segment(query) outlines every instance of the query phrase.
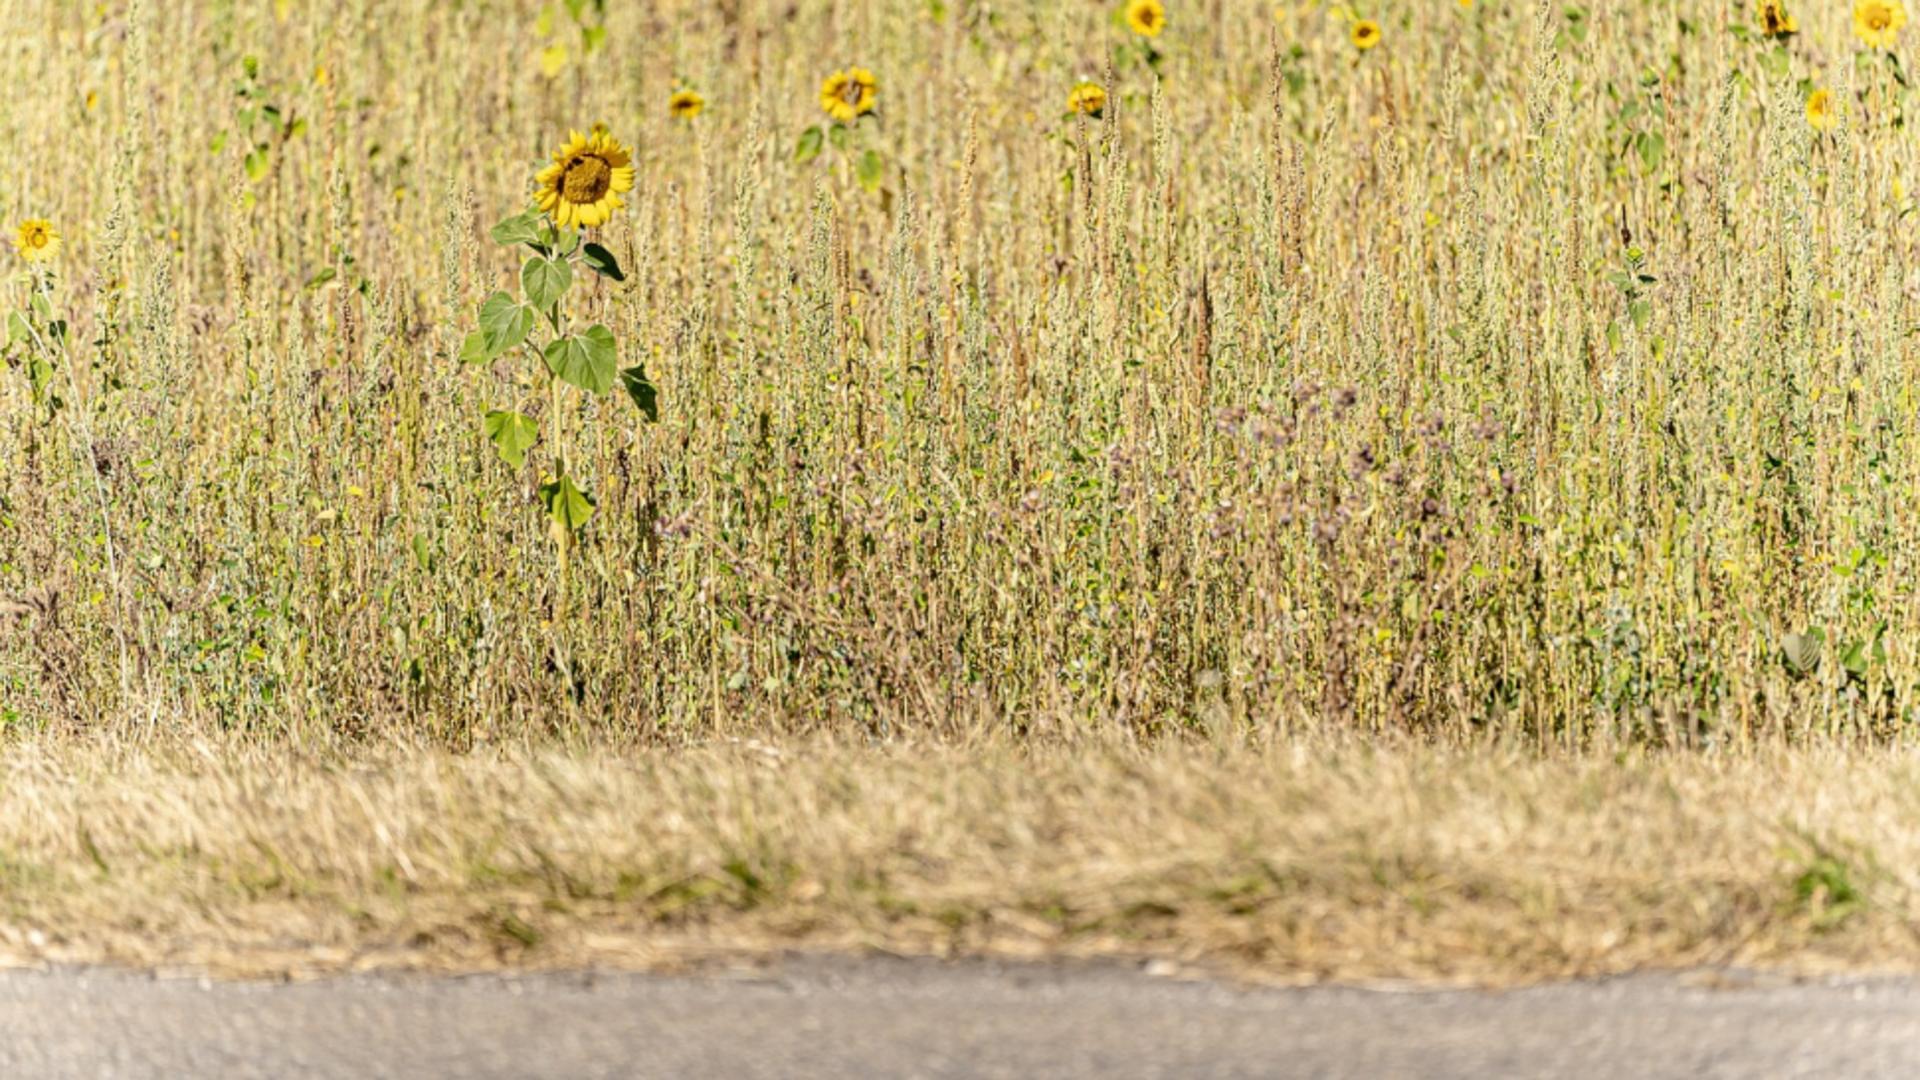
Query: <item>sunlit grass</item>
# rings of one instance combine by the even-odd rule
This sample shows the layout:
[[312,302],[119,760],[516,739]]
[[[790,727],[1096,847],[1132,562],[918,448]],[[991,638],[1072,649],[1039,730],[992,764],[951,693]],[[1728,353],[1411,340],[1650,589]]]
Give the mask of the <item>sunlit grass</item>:
[[[1667,1],[1616,8],[1169,3],[1145,35],[1139,5],[1047,2],[557,4],[367,0],[335,5],[163,0],[76,5],[4,0],[0,28],[19,93],[0,109],[0,213],[58,229],[51,308],[69,326],[58,364],[16,339],[0,377],[0,710],[6,727],[358,741],[390,731],[452,747],[571,734],[654,741],[750,732],[1403,731],[1600,746],[1896,735],[1913,709],[1920,476],[1916,357],[1907,37],[1858,39],[1850,10],[1795,5],[1796,33],[1763,34],[1756,12]],[[485,240],[488,226],[527,205],[533,172],[556,142],[599,121],[635,142],[636,187],[598,235],[628,274],[575,285],[576,317],[603,323],[658,385],[657,424],[617,395],[543,398],[527,365],[457,360],[483,298],[516,282],[519,258]],[[541,475],[499,461],[481,426],[488,410],[517,410],[565,442],[598,508],[560,561],[538,509]],[[869,71],[878,90],[836,97],[858,123],[828,124],[822,80]],[[1104,88],[1100,109],[1066,105],[1088,82]]]

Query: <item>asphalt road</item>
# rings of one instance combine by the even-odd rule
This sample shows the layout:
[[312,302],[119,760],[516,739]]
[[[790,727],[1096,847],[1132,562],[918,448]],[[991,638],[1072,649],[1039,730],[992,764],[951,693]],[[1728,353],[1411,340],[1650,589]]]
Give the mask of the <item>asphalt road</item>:
[[1320,989],[1247,991],[1161,978],[1120,967],[1030,967],[885,961],[795,960],[756,975],[360,978],[294,984],[214,983],[98,971],[0,972],[0,1076],[28,1078],[423,1077],[1297,1077],[1356,1078],[1621,1077],[1920,1077],[1920,982],[1801,983],[1655,976],[1492,993]]

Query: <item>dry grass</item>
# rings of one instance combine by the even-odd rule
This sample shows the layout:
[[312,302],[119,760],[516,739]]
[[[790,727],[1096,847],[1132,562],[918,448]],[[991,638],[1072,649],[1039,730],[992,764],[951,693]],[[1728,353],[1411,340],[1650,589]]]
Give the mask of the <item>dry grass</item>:
[[[1385,3],[1379,47],[1357,55],[1338,11],[1313,3],[1176,0],[1150,63],[1104,1],[1081,0],[687,0],[575,5],[604,37],[591,51],[566,6],[517,0],[0,0],[0,56],[22,92],[0,102],[0,215],[51,218],[67,238],[40,332],[67,321],[66,350],[10,336],[0,383],[0,927],[13,954],[266,968],[653,959],[776,942],[936,951],[1164,953],[1265,975],[1516,977],[1714,960],[1913,962],[1915,772],[1902,757],[1920,688],[1920,338],[1908,45],[1869,51],[1849,37],[1845,5],[1796,5],[1802,33],[1780,46],[1754,36],[1741,3]],[[599,235],[634,273],[568,293],[569,319],[602,321],[660,386],[659,422],[569,389],[551,399],[527,363],[457,361],[480,300],[516,275],[487,226],[524,205],[536,156],[597,119],[639,147],[633,203]],[[559,560],[536,506],[537,468],[508,468],[481,435],[484,409],[524,410],[600,501],[571,559]],[[827,71],[857,63],[881,81],[879,192],[845,158],[794,159]],[[1063,117],[1068,88],[1089,77],[1108,85],[1104,118]],[[1832,88],[1839,124],[1816,133],[1802,109],[1810,85]],[[708,100],[690,125],[665,108],[682,79]],[[28,305],[28,283],[6,278],[0,310]]]
[[[1745,11],[1672,0],[1588,9],[1434,3],[1383,8],[1384,42],[1357,57],[1341,20],[1314,4],[1176,2],[1150,68],[1108,4],[1067,0],[720,0],[608,5],[603,46],[589,54],[563,5],[547,38],[535,2],[115,0],[101,5],[0,0],[8,71],[37,90],[0,106],[0,212],[52,217],[69,236],[54,302],[72,323],[73,354],[38,399],[18,346],[0,380],[0,589],[11,596],[0,664],[7,725],[351,740],[422,731],[448,747],[585,729],[619,740],[779,732],[1248,726],[1525,732],[1544,742],[1720,743],[1759,736],[1882,737],[1905,729],[1916,684],[1920,469],[1911,188],[1920,149],[1897,122],[1914,96],[1848,34],[1844,5],[1807,10],[1784,52],[1738,31]],[[603,320],[661,385],[661,421],[642,424],[625,401],[541,398],[521,363],[463,367],[453,355],[479,301],[515,271],[485,228],[523,204],[535,155],[596,119],[639,145],[637,197],[602,237],[636,272],[626,285],[576,290],[574,318]],[[536,470],[502,465],[479,431],[486,408],[521,408],[577,447],[574,470],[601,502],[563,581],[534,502]],[[845,162],[793,160],[824,73],[855,62],[882,80],[884,192],[864,192]],[[1818,138],[1802,116],[1801,78],[1833,87],[1845,118]],[[1067,89],[1086,76],[1112,84],[1105,120],[1063,119]],[[692,125],[665,110],[677,78],[708,95]],[[555,41],[571,50],[551,80],[535,58]]]
[[877,949],[938,955],[1149,956],[1255,978],[1422,979],[1498,982],[1669,965],[1920,967],[1920,843],[1907,826],[1920,811],[1920,764],[1901,756],[1800,752],[1718,761],[1693,756],[1569,761],[1490,752],[1170,746],[1150,750],[741,745],[630,757],[542,753],[483,756],[408,755],[379,763],[331,763],[217,748],[168,756],[27,748],[8,755],[0,788],[0,934],[9,960],[104,960],[254,973],[401,967],[657,966],[771,948]]

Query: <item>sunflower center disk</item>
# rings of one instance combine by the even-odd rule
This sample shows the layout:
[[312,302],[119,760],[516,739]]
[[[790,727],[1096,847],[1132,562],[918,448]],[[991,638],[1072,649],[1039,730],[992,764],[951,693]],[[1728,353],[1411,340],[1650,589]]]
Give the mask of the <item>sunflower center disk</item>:
[[843,101],[852,106],[859,106],[863,93],[863,88],[860,83],[854,80],[849,80],[841,87],[840,94]]
[[562,193],[569,202],[580,204],[596,202],[608,192],[611,184],[611,170],[601,158],[588,156],[577,159],[569,166],[562,183]]

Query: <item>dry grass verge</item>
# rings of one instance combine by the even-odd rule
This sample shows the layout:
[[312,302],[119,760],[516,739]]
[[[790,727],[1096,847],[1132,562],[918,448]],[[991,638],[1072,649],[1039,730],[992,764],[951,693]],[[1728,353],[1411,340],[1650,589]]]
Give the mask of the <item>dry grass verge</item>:
[[1424,979],[1493,982],[1692,964],[1912,967],[1918,957],[1920,776],[1908,756],[1783,751],[1727,760],[1692,756],[1551,760],[1489,751],[1165,748],[1149,751],[735,745],[619,758],[534,751],[484,757],[425,753],[350,763],[212,749],[154,755],[21,745],[0,764],[0,949],[10,961],[111,961],[259,974],[402,967],[666,966],[701,957],[788,947],[1013,956],[1147,955],[1263,979]]

